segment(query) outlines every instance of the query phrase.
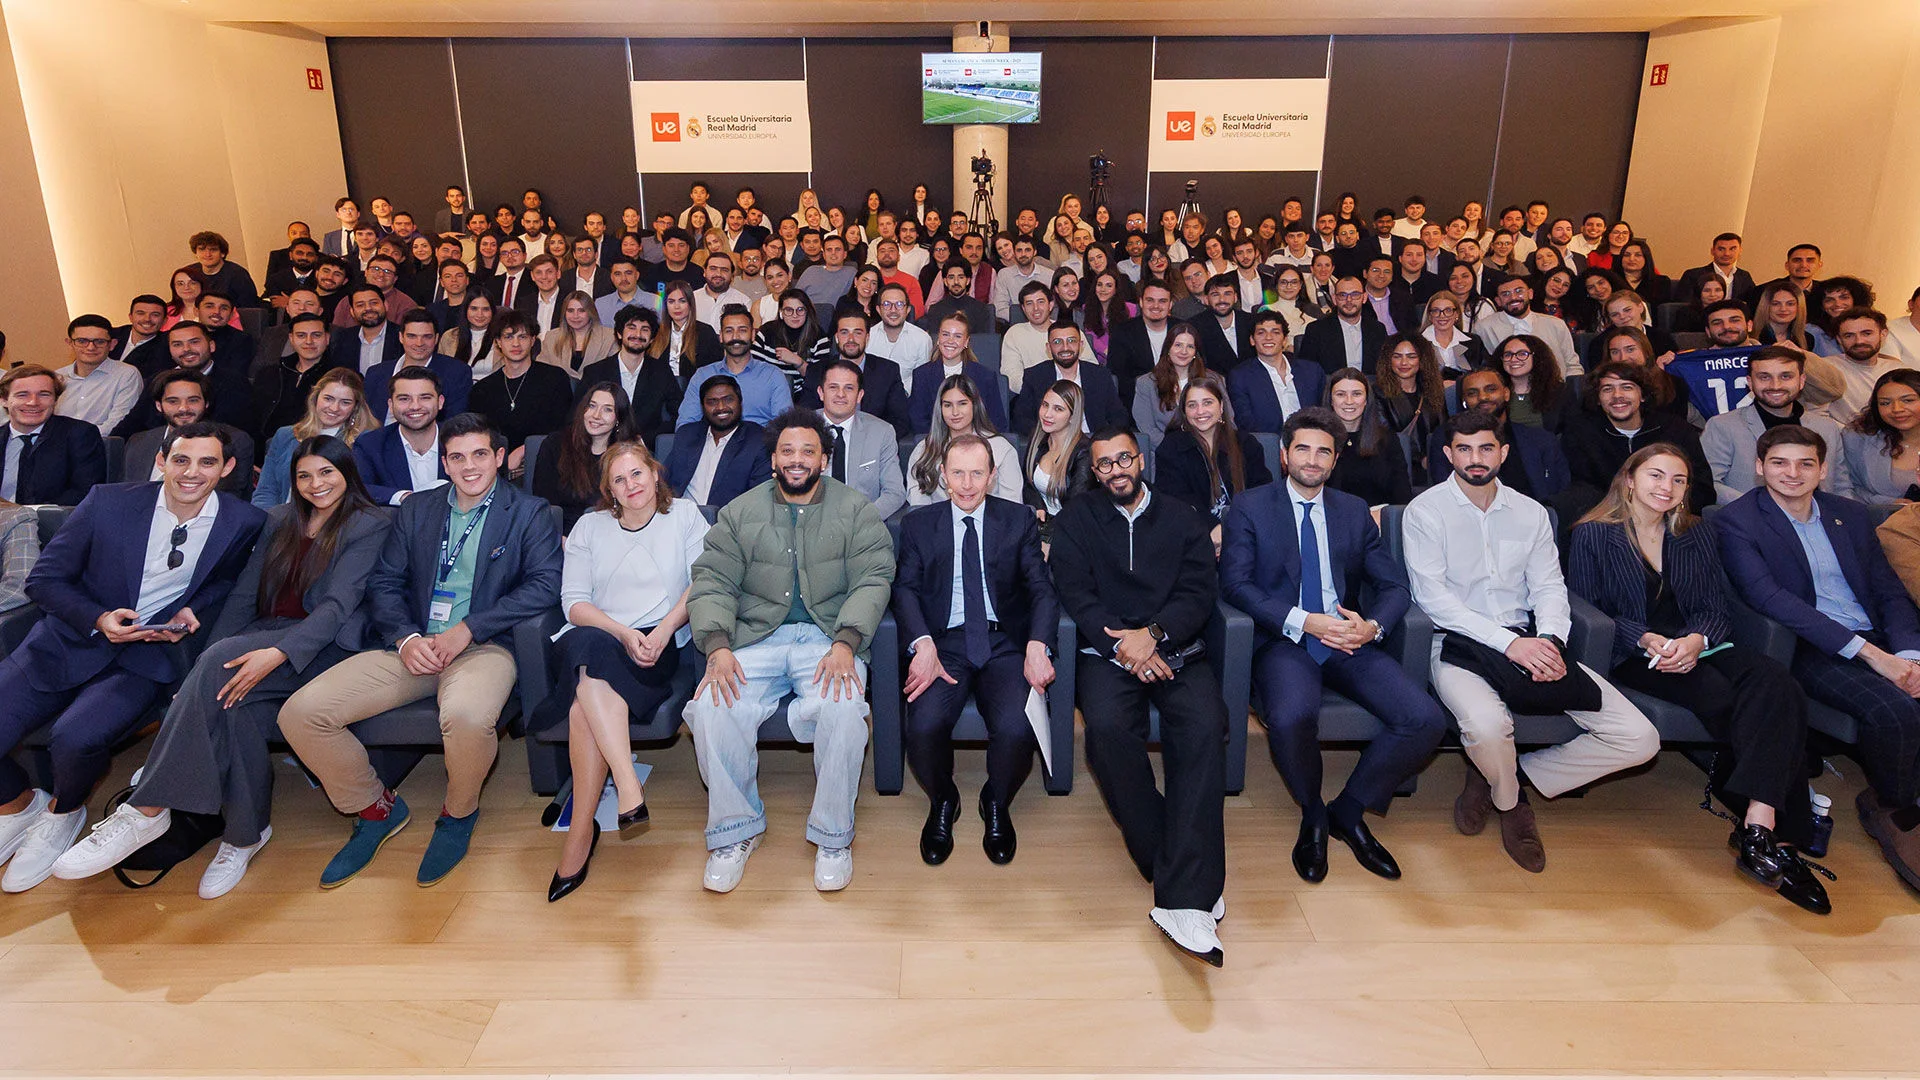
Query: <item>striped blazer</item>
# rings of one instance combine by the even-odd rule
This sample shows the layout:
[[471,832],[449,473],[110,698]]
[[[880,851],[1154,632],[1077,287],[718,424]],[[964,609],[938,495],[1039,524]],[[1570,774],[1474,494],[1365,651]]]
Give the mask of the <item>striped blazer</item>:
[[[1642,654],[1638,642],[1647,629],[1645,565],[1623,524],[1592,522],[1574,527],[1567,576],[1568,587],[1615,621],[1612,662],[1616,665]],[[1675,595],[1685,618],[1687,632],[1701,634],[1711,646],[1730,639],[1732,627],[1724,592],[1724,577],[1711,527],[1702,522],[1681,535],[1668,534],[1663,545],[1662,576]]]

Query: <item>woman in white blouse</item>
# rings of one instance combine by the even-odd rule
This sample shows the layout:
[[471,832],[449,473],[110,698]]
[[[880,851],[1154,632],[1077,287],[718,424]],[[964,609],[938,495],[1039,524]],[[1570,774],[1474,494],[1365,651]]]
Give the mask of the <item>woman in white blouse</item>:
[[1430,297],[1424,309],[1420,335],[1434,346],[1439,359],[1440,374],[1448,381],[1485,365],[1487,356],[1483,343],[1466,331],[1458,298],[1452,292],[1437,292]]
[[920,506],[948,499],[942,467],[947,444],[956,436],[970,433],[985,439],[991,448],[995,474],[991,495],[1019,503],[1023,498],[1023,484],[1017,452],[1010,441],[996,432],[984,408],[980,394],[972,379],[964,374],[949,375],[942,383],[938,396],[938,420],[911,453],[907,465],[907,492],[909,505]]
[[575,890],[584,881],[600,828],[590,823],[607,776],[613,777],[621,828],[648,821],[644,792],[631,761],[628,715],[649,717],[670,697],[682,647],[689,640],[687,602],[692,565],[702,551],[708,523],[695,503],[673,497],[662,466],[639,441],[625,441],[608,448],[602,462],[602,507],[581,517],[566,540],[561,603],[568,624],[556,635],[559,677],[552,695],[535,710],[536,730],[567,718],[574,796],[573,818],[549,892],[550,903]]

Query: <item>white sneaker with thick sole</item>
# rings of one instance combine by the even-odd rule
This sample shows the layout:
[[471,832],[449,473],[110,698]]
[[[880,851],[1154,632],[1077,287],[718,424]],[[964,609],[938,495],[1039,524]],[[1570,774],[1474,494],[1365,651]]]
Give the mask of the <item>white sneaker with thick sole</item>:
[[814,883],[817,890],[823,892],[843,891],[850,883],[853,871],[853,863],[850,846],[836,848],[820,847],[817,852],[814,874]]
[[728,893],[734,890],[742,879],[748,858],[759,843],[761,837],[757,835],[749,839],[730,844],[710,852],[703,877],[703,889],[717,893]]
[[1215,967],[1223,967],[1223,951],[1210,912],[1196,909],[1168,909],[1156,907],[1150,911],[1150,919],[1174,944],[1185,952]]
[[30,829],[25,839],[0,878],[0,890],[9,893],[22,893],[40,884],[50,876],[55,862],[76,840],[86,824],[87,810],[83,807],[64,814],[47,812]]
[[55,861],[52,876],[65,880],[85,879],[108,870],[136,851],[165,834],[171,822],[170,811],[163,808],[158,815],[151,817],[124,803],[107,818],[95,824],[90,832]]
[[0,864],[6,863],[22,845],[33,825],[46,814],[51,804],[51,795],[35,788],[28,806],[13,814],[0,815]]
[[251,846],[237,847],[224,841],[220,842],[216,855],[204,872],[198,888],[198,895],[205,900],[217,899],[225,895],[238,885],[244,876],[251,859],[272,837],[271,826],[262,829],[259,840]]

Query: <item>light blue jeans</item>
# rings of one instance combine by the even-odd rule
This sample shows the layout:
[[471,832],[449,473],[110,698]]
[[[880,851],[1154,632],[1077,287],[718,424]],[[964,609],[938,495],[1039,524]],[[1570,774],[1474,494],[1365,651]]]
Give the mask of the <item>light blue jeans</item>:
[[[684,715],[695,741],[698,764],[710,798],[706,842],[711,851],[765,832],[765,809],[757,788],[758,730],[788,694],[794,695],[786,717],[796,740],[813,745],[816,788],[806,831],[808,841],[829,848],[850,846],[854,833],[854,810],[865,757],[869,708],[863,696],[830,701],[813,682],[815,668],[833,643],[816,625],[784,624],[763,640],[733,651],[746,677],[746,687],[735,705],[721,704],[712,690],[688,703]],[[864,688],[869,677],[866,663],[856,660],[856,672]]]

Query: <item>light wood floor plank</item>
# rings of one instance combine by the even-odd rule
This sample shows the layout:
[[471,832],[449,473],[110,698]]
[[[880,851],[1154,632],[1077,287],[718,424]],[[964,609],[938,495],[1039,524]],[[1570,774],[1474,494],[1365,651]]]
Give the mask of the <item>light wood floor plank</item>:
[[1802,945],[1799,950],[1855,1002],[1886,1004],[1920,1004],[1920,947],[1871,945]]
[[1621,1071],[1754,1070],[1819,1073],[1832,1070],[1912,1072],[1920,1046],[1920,1006],[1751,1003],[1737,1007],[1707,1004],[1639,1003],[1548,1003],[1514,1001],[1460,1003],[1458,1010],[1494,1070],[1617,1070]]
[[24,896],[8,897],[0,905],[0,941],[16,944],[37,943],[104,945],[159,943],[209,945],[234,942],[294,942],[344,946],[433,941],[460,898],[460,894],[416,887],[403,904],[375,890],[354,890],[354,882],[335,892],[281,893],[229,897],[211,904],[189,893],[183,897],[151,897],[125,890],[109,877],[78,883],[50,882]]

